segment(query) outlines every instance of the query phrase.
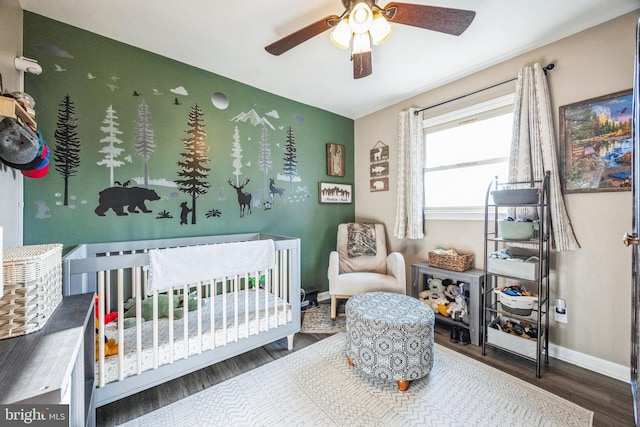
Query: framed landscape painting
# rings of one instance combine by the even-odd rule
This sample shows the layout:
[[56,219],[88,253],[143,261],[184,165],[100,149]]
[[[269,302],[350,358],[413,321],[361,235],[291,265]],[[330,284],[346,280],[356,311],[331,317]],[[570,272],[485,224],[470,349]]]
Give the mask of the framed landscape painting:
[[632,136],[632,89],[559,107],[560,131],[560,177],[564,193],[577,193],[631,190]]

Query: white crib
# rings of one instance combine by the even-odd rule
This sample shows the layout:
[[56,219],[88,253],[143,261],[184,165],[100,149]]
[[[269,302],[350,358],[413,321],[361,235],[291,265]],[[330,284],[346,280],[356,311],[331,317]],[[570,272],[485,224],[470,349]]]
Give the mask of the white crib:
[[[118,344],[118,355],[105,356],[105,346],[99,345],[95,370],[96,375],[95,406],[98,407],[282,338],[287,337],[289,350],[293,348],[293,335],[300,330],[300,239],[260,233],[80,245],[63,257],[63,294],[68,295],[94,292],[98,297],[96,326],[99,344],[107,338],[114,338]],[[153,292],[147,297],[149,282],[149,251],[154,249],[183,248],[194,246],[256,241],[273,240],[275,250],[275,266],[263,271],[248,271],[228,277],[216,277],[183,286],[168,292]],[[165,294],[170,308],[178,298],[192,301],[191,311],[188,304],[168,312],[168,317],[160,317],[158,311],[158,298]],[[124,304],[130,298],[135,298],[136,315],[128,320],[133,326],[124,328]],[[141,314],[143,301],[151,299],[152,319],[143,319]],[[104,314],[118,311],[118,320],[105,325]]]

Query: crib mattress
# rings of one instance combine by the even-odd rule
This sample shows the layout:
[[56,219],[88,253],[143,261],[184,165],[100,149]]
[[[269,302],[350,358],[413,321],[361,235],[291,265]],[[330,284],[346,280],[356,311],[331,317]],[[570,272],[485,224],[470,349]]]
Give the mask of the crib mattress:
[[[169,338],[170,328],[173,327],[173,360],[178,360],[234,342],[287,323],[292,321],[291,305],[269,293],[265,302],[265,290],[258,289],[256,302],[256,290],[237,292],[237,312],[235,311],[236,299],[235,294],[218,295],[212,298],[203,298],[200,311],[196,310],[189,312],[187,318],[188,337],[186,341],[184,330],[185,319],[175,319],[172,326],[167,318],[158,319],[158,351],[154,352],[153,341],[153,321],[146,321],[141,323],[141,352],[138,358],[136,327],[124,329],[124,340],[120,341],[118,337],[117,321],[105,325],[105,337],[117,339],[119,353],[123,354],[123,378],[152,369],[156,366],[166,365],[172,362]],[[120,355],[114,355],[104,358],[104,384],[120,380]],[[201,319],[201,333],[198,339],[198,319],[199,315]],[[99,379],[100,369],[99,362],[96,362],[96,375]],[[248,304],[245,303],[245,293],[248,297]],[[257,310],[259,321],[255,322]],[[226,311],[226,325],[223,319]]]

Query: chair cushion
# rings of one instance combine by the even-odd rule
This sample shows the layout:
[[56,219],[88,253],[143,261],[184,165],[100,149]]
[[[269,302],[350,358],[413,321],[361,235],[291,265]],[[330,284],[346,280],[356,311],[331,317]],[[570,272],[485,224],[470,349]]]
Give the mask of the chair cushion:
[[405,288],[404,284],[399,284],[395,277],[377,273],[367,272],[361,272],[357,273],[348,273],[339,275],[336,280],[333,281],[330,293],[338,295],[355,295],[367,292],[383,291],[397,293],[405,293]]
[[383,224],[375,224],[376,244],[376,256],[362,256],[351,258],[348,255],[348,223],[338,225],[337,244],[337,250],[340,260],[339,273],[362,272],[374,272],[382,274],[386,274],[386,261],[387,253],[385,231]]

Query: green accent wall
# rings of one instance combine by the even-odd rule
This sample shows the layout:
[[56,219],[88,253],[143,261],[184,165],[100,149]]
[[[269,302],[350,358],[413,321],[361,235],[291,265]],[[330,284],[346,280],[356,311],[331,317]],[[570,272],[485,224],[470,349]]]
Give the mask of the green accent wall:
[[[318,181],[353,184],[354,122],[350,119],[269,93],[256,88],[26,11],[24,17],[24,55],[38,60],[44,71],[40,76],[25,75],[25,91],[35,98],[37,127],[51,152],[49,173],[43,178],[25,178],[24,244],[63,243],[66,251],[77,244],[250,232],[276,233],[302,239],[302,287],[328,289],[326,274],[329,251],[335,248],[337,224],[354,220],[354,204],[319,204]],[[345,175],[340,177],[327,176],[326,143],[345,145]],[[241,216],[237,192],[227,181],[239,187],[249,178],[242,191],[251,195],[250,211]],[[269,194],[269,178],[282,191]],[[196,219],[194,224],[191,210],[194,198]],[[192,123],[197,110],[197,124]]]

